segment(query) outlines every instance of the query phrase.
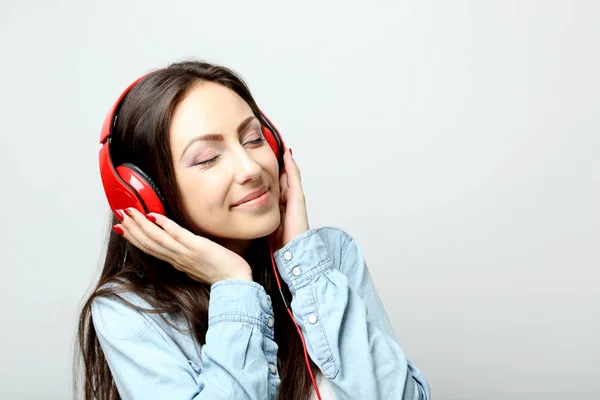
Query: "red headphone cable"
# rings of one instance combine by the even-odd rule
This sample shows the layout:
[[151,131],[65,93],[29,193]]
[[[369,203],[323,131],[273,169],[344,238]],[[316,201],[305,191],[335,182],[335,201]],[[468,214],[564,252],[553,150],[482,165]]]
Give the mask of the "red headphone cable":
[[271,236],[269,239],[269,245],[272,263],[277,284],[280,293],[289,315],[297,329],[297,330],[302,342],[305,360],[306,365],[314,388],[316,392],[318,400],[322,400],[314,376],[310,367],[309,359],[304,338],[300,328],[296,322],[290,307],[287,302],[283,294],[281,284],[279,278],[273,251]]

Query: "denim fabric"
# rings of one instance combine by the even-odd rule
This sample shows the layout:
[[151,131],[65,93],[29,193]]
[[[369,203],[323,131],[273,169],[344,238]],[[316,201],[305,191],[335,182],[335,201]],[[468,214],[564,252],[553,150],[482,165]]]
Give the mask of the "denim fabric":
[[[223,280],[211,285],[209,308],[209,325],[204,346],[200,346],[191,334],[175,329],[155,314],[140,312],[115,299],[97,298],[92,305],[93,322],[102,348],[122,398],[140,400],[215,399],[276,400],[280,384],[277,368],[277,345],[273,339],[276,327],[270,297],[259,283],[239,280]],[[372,280],[361,250],[353,238],[338,228],[326,227],[307,231],[300,235],[274,254],[278,272],[292,294],[291,306],[294,317],[304,336],[309,356],[318,365],[324,376],[319,384],[324,399],[405,400],[430,399],[429,387],[423,375],[405,355],[397,340]],[[142,307],[149,307],[141,299],[128,293],[126,299]],[[169,322],[182,329],[188,327],[184,322],[165,315]]]

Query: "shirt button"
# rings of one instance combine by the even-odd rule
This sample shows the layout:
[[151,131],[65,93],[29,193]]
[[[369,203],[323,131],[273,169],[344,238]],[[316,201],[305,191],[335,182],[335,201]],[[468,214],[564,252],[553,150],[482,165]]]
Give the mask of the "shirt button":
[[273,364],[269,364],[269,369],[272,374],[275,374],[277,370],[275,365]]
[[291,252],[289,251],[285,251],[283,255],[284,259],[287,261],[288,261],[292,260],[293,256]]
[[295,276],[297,276],[301,275],[302,271],[299,267],[294,267],[292,270],[292,274]]
[[269,317],[268,322],[268,324],[267,322],[269,328],[272,328],[274,324],[274,321],[272,317]]
[[315,324],[318,320],[318,318],[316,314],[311,314],[309,317],[309,321],[311,324]]

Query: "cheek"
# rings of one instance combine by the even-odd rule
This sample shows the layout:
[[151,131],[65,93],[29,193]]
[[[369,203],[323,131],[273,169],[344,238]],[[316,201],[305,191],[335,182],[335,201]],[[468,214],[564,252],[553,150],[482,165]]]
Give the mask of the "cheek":
[[277,159],[274,153],[268,147],[268,151],[262,159],[262,161],[260,164],[262,168],[270,177],[274,184],[278,187],[279,183],[279,167]]
[[209,175],[202,176],[194,171],[187,172],[180,175],[178,181],[178,186],[186,211],[195,219],[199,217],[212,214],[211,211],[216,209],[223,204],[225,194],[223,180],[214,178]]

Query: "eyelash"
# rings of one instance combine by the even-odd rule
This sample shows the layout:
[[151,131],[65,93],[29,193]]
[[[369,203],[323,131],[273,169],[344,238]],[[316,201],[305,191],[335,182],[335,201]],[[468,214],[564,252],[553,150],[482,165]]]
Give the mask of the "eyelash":
[[[195,163],[194,166],[206,166],[211,164],[215,162],[220,156],[218,155],[213,158],[208,160]],[[266,140],[263,136],[259,139],[254,140],[247,142],[245,143],[247,144],[261,144],[265,142]]]

